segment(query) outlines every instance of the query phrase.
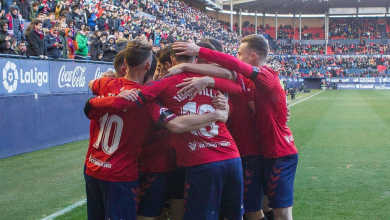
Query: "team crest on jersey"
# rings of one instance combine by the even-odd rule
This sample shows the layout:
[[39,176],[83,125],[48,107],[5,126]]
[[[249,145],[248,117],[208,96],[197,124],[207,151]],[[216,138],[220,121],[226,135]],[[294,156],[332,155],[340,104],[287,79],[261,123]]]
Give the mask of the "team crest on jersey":
[[160,113],[161,114],[168,110],[167,108],[160,108],[159,114]]

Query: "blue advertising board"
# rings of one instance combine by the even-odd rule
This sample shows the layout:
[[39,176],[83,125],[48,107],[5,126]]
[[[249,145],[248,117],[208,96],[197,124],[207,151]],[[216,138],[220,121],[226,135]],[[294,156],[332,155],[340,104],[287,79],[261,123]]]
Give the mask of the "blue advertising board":
[[88,83],[89,81],[99,77],[105,72],[109,70],[114,71],[112,64],[90,63],[71,62],[61,61],[36,60],[5,58],[0,58],[0,65],[2,69],[2,85],[0,85],[0,95],[18,95],[22,94],[70,92],[88,92]]
[[52,62],[50,66],[51,79],[50,82],[50,87],[51,92],[88,92],[88,83],[92,80],[101,76],[102,73],[108,70],[113,70],[113,66],[111,65],[83,63],[71,62]]
[[327,78],[326,81],[330,83],[343,83],[341,84],[347,83],[366,84],[371,84],[375,83],[379,84],[384,83],[390,83],[390,77],[334,77],[330,78]]
[[0,59],[0,65],[2,69],[2,84],[0,87],[0,95],[7,95],[39,93],[46,93],[50,92],[50,75],[49,62],[45,61],[35,60],[13,59]]
[[337,84],[337,89],[348,90],[385,90],[390,90],[390,83],[381,84],[377,83],[365,84],[354,84],[348,83],[350,84],[345,83],[343,84]]

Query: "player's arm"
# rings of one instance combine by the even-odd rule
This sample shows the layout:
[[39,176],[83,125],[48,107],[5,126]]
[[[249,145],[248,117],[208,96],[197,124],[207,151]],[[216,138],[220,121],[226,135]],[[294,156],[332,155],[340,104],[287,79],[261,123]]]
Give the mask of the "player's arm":
[[175,86],[178,87],[183,87],[182,89],[178,91],[178,94],[182,94],[183,98],[190,94],[192,94],[191,98],[188,100],[191,100],[202,90],[207,87],[212,87],[223,92],[232,93],[238,93],[242,92],[242,89],[239,84],[230,80],[205,76],[206,77],[194,77],[183,79],[184,82],[177,85]]
[[238,72],[243,75],[243,76],[252,80],[263,89],[271,89],[274,84],[275,76],[264,68],[255,67],[251,65],[241,61],[233,56],[216,51],[211,50],[206,48],[199,47],[195,44],[182,42],[174,43],[172,48],[184,52],[177,53],[177,55],[185,55],[198,56],[203,59],[220,65],[232,71]]
[[214,64],[197,64],[187,63],[183,63],[174,66],[169,69],[168,74],[164,77],[168,77],[170,76],[179,74],[183,72],[188,72],[195,73],[207,76],[220,78],[233,80],[234,82],[236,79],[236,74],[233,72],[225,68],[223,68]]
[[[205,114],[199,115],[194,114],[190,115],[183,115],[179,116],[175,115],[172,111],[167,109],[160,114],[158,118],[157,125],[163,126],[169,130],[174,133],[180,133],[198,130],[211,124],[217,121],[226,122],[228,118],[229,108],[226,97],[221,94],[217,96],[213,97],[213,103],[215,108],[216,106],[216,111]],[[157,109],[160,113],[161,106],[154,102],[153,105],[149,110],[158,108]]]

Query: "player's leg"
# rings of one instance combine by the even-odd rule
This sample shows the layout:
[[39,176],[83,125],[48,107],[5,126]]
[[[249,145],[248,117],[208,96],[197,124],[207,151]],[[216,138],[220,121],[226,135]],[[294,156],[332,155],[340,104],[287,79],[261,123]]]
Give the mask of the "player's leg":
[[273,209],[274,217],[275,215],[274,219],[277,220],[293,220],[292,213],[292,206],[284,208],[277,208]]
[[170,220],[182,220],[184,217],[184,201],[185,171],[185,167],[176,167],[174,173],[172,180],[170,194],[169,207],[168,216]]
[[87,213],[88,219],[99,220],[103,220],[105,219],[104,206],[101,190],[100,184],[100,180],[92,177],[86,174],[84,168],[84,175],[86,184],[87,206]]
[[[220,160],[216,162],[213,162],[204,164],[186,167],[185,187],[184,196],[184,220],[217,220],[219,216],[219,212],[221,207],[221,201],[223,186],[225,179],[225,170]],[[241,189],[230,189],[230,191],[238,191],[242,190],[242,186]],[[239,180],[242,184],[242,172]]]
[[263,199],[262,201],[263,191],[262,176],[263,176],[261,163],[260,156],[254,155],[249,156],[244,156],[240,159],[242,159],[244,190],[244,200],[245,218],[248,220],[260,220],[264,218],[264,215],[262,211],[262,205]]
[[273,208],[274,220],[292,220],[292,207],[293,203],[294,183],[295,176],[298,160],[298,154],[293,154],[280,158],[266,159],[265,178],[266,183],[265,186],[269,202],[269,207]]
[[263,197],[263,204],[262,209],[264,214],[267,219],[268,220],[274,220],[273,214],[273,210],[268,205],[268,196],[264,194]]
[[223,172],[226,173],[223,187],[221,205],[221,213],[225,219],[232,220],[240,220],[243,218],[244,210],[243,198],[244,194],[243,173],[242,167],[241,158],[236,158],[219,162],[223,165]]
[[102,196],[104,205],[105,219],[117,220],[118,219],[136,219],[137,215],[137,196],[138,180],[131,181],[127,182],[115,182],[105,181],[101,181]]
[[137,220],[152,220],[156,217],[160,216],[162,212],[165,202],[169,196],[169,189],[170,185],[169,182],[173,173],[168,172],[153,173],[139,172],[139,180],[138,201],[139,205],[138,206],[138,213]]

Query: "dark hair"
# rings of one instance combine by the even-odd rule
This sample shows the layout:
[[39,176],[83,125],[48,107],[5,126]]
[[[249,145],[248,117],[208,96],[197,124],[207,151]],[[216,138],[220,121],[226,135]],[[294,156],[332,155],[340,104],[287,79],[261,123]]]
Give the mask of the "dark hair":
[[155,55],[153,53],[152,56],[152,61],[150,69],[149,69],[145,75],[144,80],[143,82],[145,83],[148,79],[149,77],[153,78],[157,65],[157,60]]
[[196,44],[197,46],[207,48],[211,50],[214,50],[215,52],[216,49],[212,44],[204,40],[202,40],[197,43]]
[[35,19],[33,22],[33,24],[34,26],[38,24],[43,23],[40,19]]
[[[170,56],[175,59],[178,63],[190,63],[194,62],[195,58],[196,58],[195,56],[181,55],[179,56],[175,54],[179,53],[183,51],[179,51],[171,49]],[[183,42],[187,42],[185,41],[180,41]]]
[[161,48],[156,54],[156,58],[157,58],[159,62],[165,64],[167,62],[171,63],[171,59],[170,55],[172,46],[173,45],[170,44],[166,45],[167,46]]
[[33,7],[39,6],[39,3],[37,2],[33,2],[32,4],[32,8]]
[[117,73],[118,73],[122,70],[120,69],[124,64],[125,54],[125,50],[120,51],[118,54],[116,54],[114,61],[114,68]]
[[60,28],[60,24],[59,23],[55,23],[57,24],[52,25],[51,29],[56,28]]
[[[89,26],[85,26],[83,29],[83,31],[90,31],[90,30]],[[84,25],[85,25],[85,24],[84,23]]]
[[149,42],[140,40],[138,39],[134,39],[136,40],[131,40],[128,44],[125,50],[125,59],[128,66],[133,67],[137,66],[143,63],[148,59],[149,59],[152,53],[152,46]]
[[208,42],[213,45],[216,50],[220,52],[223,52],[223,45],[220,43],[221,42],[215,39],[209,38],[211,39],[205,39],[206,42]]
[[252,34],[247,36],[242,39],[241,43],[247,43],[247,47],[255,52],[259,56],[260,56],[262,60],[265,60],[267,57],[269,53],[269,47],[268,42],[263,35]]
[[27,45],[26,44],[26,41],[23,40],[19,42],[18,45],[23,44]]

